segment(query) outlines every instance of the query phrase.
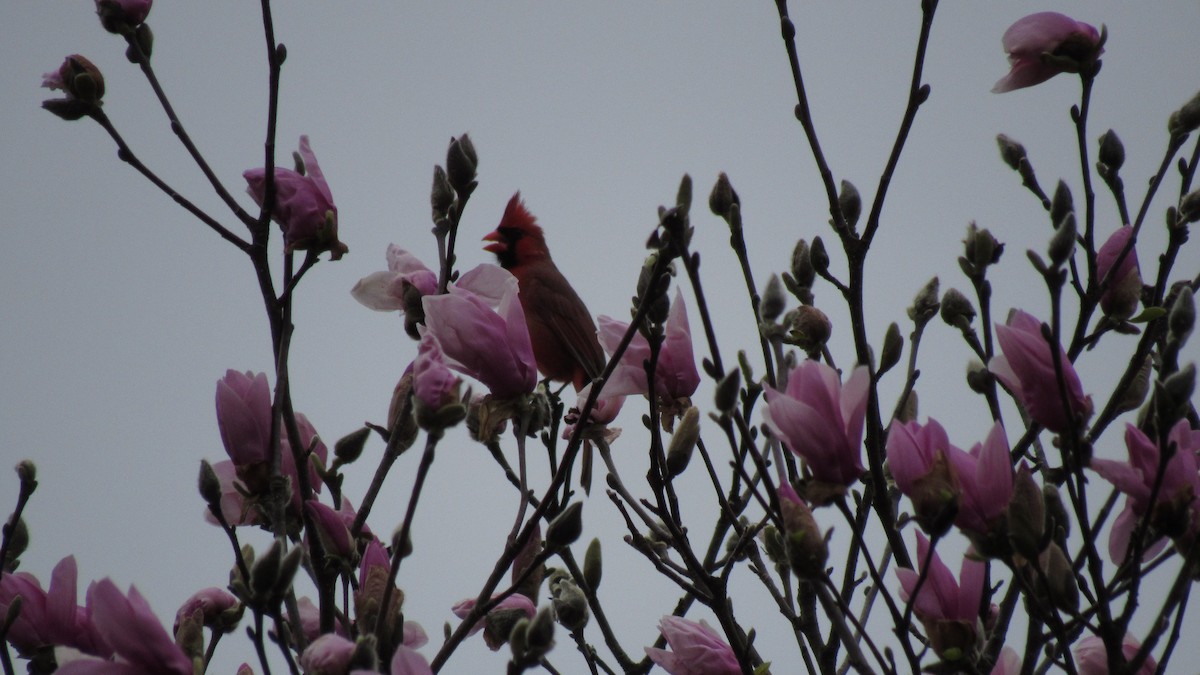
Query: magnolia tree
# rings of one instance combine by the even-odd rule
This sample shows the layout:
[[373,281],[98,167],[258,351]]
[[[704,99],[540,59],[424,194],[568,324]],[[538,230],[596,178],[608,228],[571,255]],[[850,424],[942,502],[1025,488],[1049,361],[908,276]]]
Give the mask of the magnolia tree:
[[[724,174],[711,189],[706,206],[726,223],[759,335],[756,345],[719,345],[692,229],[693,183],[686,175],[652,233],[627,317],[593,317],[552,260],[537,221],[516,194],[486,246],[499,263],[462,270],[456,262],[462,216],[477,185],[478,150],[466,134],[451,140],[444,164],[434,167],[430,203],[439,259],[423,263],[401,243],[387,249],[387,269],[362,278],[352,296],[369,309],[399,313],[418,354],[397,384],[386,420],[325,437],[293,405],[289,378],[293,299],[318,261],[343,258],[335,198],[307,136],[286,168],[274,154],[283,46],[276,41],[270,3],[262,2],[270,79],[264,163],[242,174],[256,210],[248,210],[207,163],[176,115],[152,67],[151,0],[96,0],[102,26],[125,39],[128,58],[149,81],[176,135],[229,210],[219,216],[197,206],[139,160],[104,109],[104,75],[83,55],[70,55],[43,83],[62,94],[42,106],[64,120],[96,122],[118,147],[120,158],[248,258],[261,294],[275,366],[270,374],[229,370],[216,383],[216,415],[227,460],[201,463],[198,496],[229,543],[229,585],[198,590],[164,626],[135,587],[123,590],[107,578],[90,583],[81,602],[74,556],[50,570],[17,570],[29,536],[21,517],[38,485],[32,460],[17,465],[20,490],[0,548],[0,656],[6,675],[16,672],[13,651],[36,673],[203,673],[218,649],[237,650],[245,671],[427,673],[449,669],[457,648],[477,632],[497,654],[496,669],[680,674],[794,672],[1161,673],[1195,625],[1186,615],[1192,584],[1200,573],[1200,421],[1192,404],[1196,367],[1180,356],[1195,325],[1196,272],[1173,269],[1200,209],[1192,184],[1200,155],[1200,97],[1169,115],[1161,165],[1143,193],[1127,195],[1121,172],[1126,152],[1114,131],[1095,138],[1087,127],[1106,31],[1050,11],[1021,18],[1001,38],[1012,68],[993,88],[1004,93],[1066,74],[1082,85],[1072,113],[1079,154],[1078,203],[1065,180],[1047,192],[1020,142],[999,135],[1000,155],[1046,212],[1047,234],[1012,242],[970,225],[958,262],[969,294],[928,284],[876,344],[867,335],[864,278],[889,186],[915,118],[931,92],[922,75],[937,2],[925,0],[906,109],[876,192],[868,201],[830,170],[810,110],[786,1],[776,3],[797,97],[795,111],[828,198],[829,230],[795,245],[789,268],[775,275],[750,268],[738,194]],[[405,613],[404,590],[450,580],[411,578],[403,563],[422,544],[410,536],[440,444],[453,437],[482,445],[496,461],[494,480],[510,484],[512,521],[490,575],[475,580],[444,634],[433,640]],[[679,600],[654,633],[633,644],[618,637],[602,577],[602,551],[628,546],[644,559],[644,571],[678,588]],[[958,409],[918,415],[919,348],[927,328],[941,318],[974,354]],[[989,272],[1006,252],[1025,261],[1051,301],[1046,316],[994,304]],[[401,467],[414,477],[403,518],[389,534],[365,525],[389,474]],[[1073,366],[1119,335],[1128,360],[1115,382],[1083,381]],[[717,518],[708,522],[681,506],[676,482],[686,471],[704,475]],[[952,443],[937,415],[986,415],[986,436]],[[587,513],[614,509],[627,528],[621,537],[590,539]],[[1138,242],[1144,228],[1166,228],[1166,246],[1143,271]],[[1108,233],[1098,226],[1097,181],[1110,193],[1121,227]],[[640,409],[642,428],[621,436],[621,462],[611,452],[621,409]],[[1127,462],[1095,458],[1092,450],[1106,434],[1128,450]],[[786,623],[787,642],[755,641],[756,625]],[[770,604],[735,597],[733,579],[752,580]],[[350,471],[372,476],[362,495],[342,489]],[[824,305],[850,317],[836,344]],[[242,543],[252,529],[271,533],[266,547]],[[901,384],[896,401],[880,397],[885,377]],[[366,467],[364,448],[383,446],[380,463]]]

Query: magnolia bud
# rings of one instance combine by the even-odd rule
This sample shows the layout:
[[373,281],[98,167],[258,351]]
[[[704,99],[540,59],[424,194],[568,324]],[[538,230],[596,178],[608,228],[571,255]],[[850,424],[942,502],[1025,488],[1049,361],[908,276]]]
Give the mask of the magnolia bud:
[[822,238],[818,236],[813,239],[809,252],[810,264],[818,275],[827,271],[829,266],[830,260],[824,244]]
[[956,289],[951,288],[942,296],[940,315],[944,322],[965,332],[968,331],[976,313],[969,299]]
[[699,409],[692,405],[685,411],[672,436],[666,452],[667,473],[669,478],[673,478],[679,475],[686,469],[699,438]]
[[1045,575],[1051,601],[1057,607],[1072,614],[1077,613],[1079,606],[1079,589],[1071,563],[1057,543],[1051,542],[1040,560]]
[[555,617],[559,624],[570,631],[576,632],[585,627],[589,619],[589,611],[586,597],[573,580],[563,574],[550,581],[551,605]]
[[916,520],[923,530],[932,536],[939,536],[945,534],[953,524],[958,514],[961,489],[957,475],[948,461],[944,453],[939,451],[936,455],[929,471],[915,481],[912,492],[909,496],[913,503]]
[[1171,308],[1168,318],[1169,337],[1172,342],[1181,345],[1186,342],[1194,327],[1196,311],[1193,292],[1189,286],[1185,284],[1181,288]]
[[793,251],[790,269],[792,277],[798,287],[803,288],[811,288],[814,281],[816,272],[810,257],[809,244],[803,239],[799,239]]
[[365,426],[343,437],[336,442],[334,448],[334,455],[337,463],[343,465],[352,463],[360,457],[371,432],[369,427]]
[[968,364],[966,378],[968,385],[973,392],[980,394],[987,394],[992,376],[985,365],[977,361],[973,361]]
[[998,242],[988,229],[979,229],[973,221],[969,226],[967,236],[964,241],[965,249],[965,256],[977,270],[982,270],[988,266],[999,262],[1004,249],[1004,244]]
[[824,312],[817,308],[810,305],[801,305],[792,314],[789,341],[810,354],[821,350],[830,338],[832,330],[832,323]]
[[266,599],[280,577],[280,565],[283,554],[280,540],[273,540],[266,553],[255,561],[251,570],[250,587],[254,594],[254,600],[261,603]]
[[1022,463],[1015,474],[1013,492],[1009,506],[1009,538],[1013,549],[1028,560],[1035,560],[1043,549],[1043,538],[1045,519],[1043,491],[1036,484],[1027,465]]
[[1168,130],[1174,136],[1189,134],[1200,126],[1200,93],[1197,94],[1169,117]]
[[374,635],[368,633],[360,637],[356,642],[345,672],[367,672],[374,673],[379,671],[379,659],[377,653],[378,646]]
[[894,418],[902,423],[913,421],[917,418],[919,411],[919,398],[918,393],[915,389],[909,392],[902,405],[898,410]]
[[577,501],[570,504],[552,520],[547,529],[545,539],[547,547],[551,549],[558,549],[568,546],[578,539],[582,532],[582,502]]
[[205,503],[219,511],[221,507],[221,500],[222,492],[219,479],[210,463],[206,460],[201,460],[201,464],[198,479],[198,489],[201,496]]
[[778,318],[785,308],[786,300],[783,287],[778,275],[772,274],[769,278],[767,285],[764,291],[759,309],[760,317],[763,321],[772,322]]
[[854,228],[861,215],[862,207],[861,197],[855,186],[847,180],[841,180],[841,192],[838,199],[840,208],[844,219],[848,227]]
[[527,632],[527,655],[539,657],[545,654],[553,647],[554,621],[550,607],[543,607],[534,617],[530,623]]
[[1069,188],[1066,183],[1060,180],[1056,187],[1051,204],[1050,216],[1052,224],[1057,228],[1068,215],[1074,211],[1073,202],[1073,198]]
[[598,588],[601,582],[603,569],[601,543],[598,538],[593,538],[585,553],[583,567],[583,575],[584,581],[589,589],[594,593]]
[[1115,132],[1111,128],[1099,138],[1098,162],[1114,173],[1118,171],[1122,167],[1125,160],[1125,150],[1123,144]]
[[828,554],[827,545],[808,505],[801,500],[793,500],[781,496],[780,503],[784,528],[784,550],[790,569],[799,577],[805,579],[817,578],[824,573]]
[[884,337],[877,376],[889,370],[899,362],[903,352],[904,340],[900,332],[899,326],[893,321],[888,327]]
[[721,379],[716,388],[714,396],[714,402],[716,409],[722,413],[730,413],[738,403],[738,394],[741,387],[740,378],[741,374],[739,370],[734,369]]
[[1185,195],[1180,201],[1177,216],[1179,220],[1184,223],[1188,223],[1195,222],[1200,219],[1200,190],[1196,190]]
[[1160,392],[1162,396],[1164,405],[1163,413],[1167,416],[1165,427],[1174,424],[1186,411],[1195,388],[1196,380],[1196,367],[1194,363],[1190,363],[1162,381]]
[[28,458],[19,462],[15,467],[15,471],[17,474],[23,494],[28,494],[33,492],[37,485],[37,471],[36,464]]
[[1002,159],[1012,170],[1020,170],[1021,163],[1026,160],[1027,154],[1023,145],[1004,134],[998,134],[996,138]]
[[924,325],[938,312],[940,305],[938,297],[939,293],[939,278],[933,277],[915,296],[913,304],[907,311],[908,317],[918,325]]
[[0,560],[0,570],[12,571],[16,567],[12,564],[27,550],[30,539],[28,527],[23,519],[17,519],[14,524],[11,518],[3,529],[6,540],[7,548],[4,560]]
[[453,189],[446,172],[440,165],[435,165],[430,199],[435,221],[441,217],[445,217],[453,203],[454,197]]
[[470,193],[474,188],[473,183],[476,176],[478,159],[473,146],[467,134],[463,134],[460,138],[452,138],[448,148],[446,160],[446,172],[449,183],[460,195]]
[[1046,520],[1045,528],[1060,546],[1065,546],[1066,539],[1070,533],[1071,522],[1059,489],[1052,483],[1044,484],[1042,489]]
[[1137,409],[1144,401],[1149,391],[1151,366],[1151,359],[1143,358],[1141,366],[1125,391],[1116,409],[1118,413]]
[[1074,251],[1077,233],[1075,217],[1073,213],[1068,212],[1059,224],[1048,246],[1048,255],[1051,261],[1056,267],[1064,264],[1070,259]]
[[693,191],[693,184],[690,175],[685,173],[682,177],[677,191],[676,200],[676,208],[681,216],[686,219],[692,203]]
[[710,194],[709,201],[709,207],[714,214],[723,218],[728,218],[731,206],[741,203],[736,192],[733,188],[726,174],[721,172]]

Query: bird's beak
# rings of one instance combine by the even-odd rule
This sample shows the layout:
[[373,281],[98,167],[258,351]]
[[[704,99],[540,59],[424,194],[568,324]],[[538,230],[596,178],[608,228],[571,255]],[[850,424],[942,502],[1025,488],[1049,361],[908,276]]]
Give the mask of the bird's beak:
[[483,237],[481,241],[486,241],[493,242],[484,247],[484,250],[492,253],[499,254],[508,250],[508,246],[504,241],[502,236],[498,230],[494,230]]

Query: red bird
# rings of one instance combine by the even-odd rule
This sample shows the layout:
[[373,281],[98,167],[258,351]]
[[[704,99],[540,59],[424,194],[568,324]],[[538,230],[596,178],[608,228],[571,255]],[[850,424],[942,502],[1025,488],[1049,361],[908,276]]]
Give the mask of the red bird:
[[598,340],[596,324],[583,302],[552,260],[542,229],[525,206],[518,191],[510,200],[497,228],[482,239],[491,242],[484,249],[497,255],[500,266],[512,273],[518,281],[521,300],[538,369],[549,380],[571,383],[577,391],[601,374],[606,363],[604,352]]

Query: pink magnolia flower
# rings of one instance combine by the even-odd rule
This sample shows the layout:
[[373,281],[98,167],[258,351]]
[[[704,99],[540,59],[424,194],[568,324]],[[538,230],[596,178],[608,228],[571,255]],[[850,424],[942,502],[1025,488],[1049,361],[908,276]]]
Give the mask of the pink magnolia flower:
[[[700,380],[696,367],[686,307],[681,292],[677,290],[664,327],[664,336],[655,370],[655,393],[663,401],[673,401],[694,395]],[[649,341],[640,333],[636,333],[622,357],[620,363],[605,387],[605,392],[611,395],[649,394],[649,387],[644,366],[651,356]],[[628,329],[629,322],[621,322],[606,316],[599,316],[599,340],[609,353],[614,353]]]
[[[607,383],[601,391],[590,412],[588,422],[598,428],[603,428],[602,434],[606,441],[610,443],[620,435],[621,429],[607,428],[607,425],[615,420],[619,413],[625,400],[624,396],[611,393]],[[563,440],[569,440],[574,433],[576,427],[580,422],[580,416],[593,387],[590,383],[579,391],[576,403],[567,413],[564,418],[565,422],[562,434]]]
[[464,275],[446,294],[424,296],[422,300],[428,333],[441,349],[450,367],[483,383],[496,398],[509,398],[531,392],[537,384],[537,367],[528,330],[518,296],[516,278],[499,267],[488,265],[493,271]]
[[320,539],[328,554],[334,555],[346,560],[351,559],[357,549],[348,527],[339,512],[328,506],[314,499],[304,502],[304,508],[306,512],[312,519],[318,531]]
[[[322,635],[320,628],[320,610],[309,597],[305,596],[299,598],[297,602],[300,617],[301,629],[307,641],[310,645]],[[346,631],[342,621],[334,621],[334,634],[346,638]]]
[[[1098,636],[1093,635],[1083,639],[1074,647],[1075,663],[1080,675],[1108,675],[1109,671],[1108,666],[1107,652],[1102,639]],[[1126,660],[1131,659],[1139,651],[1141,644],[1131,635],[1127,633],[1122,642],[1122,653]],[[1157,663],[1153,657],[1148,656],[1135,675],[1152,675],[1157,672]]]
[[[533,618],[536,613],[536,606],[530,598],[520,593],[513,593],[493,607],[482,620],[476,622],[470,629],[469,636],[482,630],[485,643],[492,651],[496,651],[506,643],[513,627],[517,621],[523,618]],[[475,608],[475,599],[471,598],[460,602],[452,608],[452,612],[461,619],[466,619]]]
[[[1114,520],[1109,542],[1110,556],[1115,561],[1123,561],[1129,548],[1131,538],[1140,519],[1149,511],[1156,536],[1178,537],[1193,534],[1200,528],[1200,477],[1197,454],[1200,449],[1200,431],[1193,430],[1186,419],[1181,419],[1168,433],[1168,443],[1175,445],[1174,453],[1167,462],[1153,507],[1149,501],[1158,476],[1161,454],[1160,447],[1136,427],[1127,423],[1125,438],[1129,459],[1127,463],[1095,458],[1091,460],[1090,467],[1126,495],[1125,509]],[[1145,555],[1154,555],[1166,542],[1159,541],[1146,549]]]
[[413,389],[415,399],[429,411],[436,411],[447,405],[457,402],[461,379],[454,375],[446,364],[441,350],[432,334],[426,333],[421,339],[417,356],[413,363],[414,384]]
[[201,618],[200,624],[214,626],[224,613],[239,606],[238,600],[231,594],[220,588],[210,587],[198,591],[185,601],[177,611],[174,624],[173,633],[178,631],[178,627],[183,620],[190,618],[198,612]]
[[1012,647],[1005,646],[1002,650],[993,668],[990,672],[990,675],[1020,675],[1022,664],[1022,659]]
[[703,621],[695,622],[680,617],[668,615],[660,620],[659,629],[672,651],[649,647],[644,648],[647,656],[671,675],[735,675],[743,672],[731,648],[716,631]]
[[1012,70],[994,85],[992,92],[1001,93],[1039,84],[1062,72],[1078,72],[1085,66],[1092,64],[1103,51],[1101,35],[1095,27],[1055,12],[1040,12],[1023,17],[1009,27],[1002,37],[1002,44],[1008,56]]
[[423,656],[412,648],[403,645],[397,648],[392,660],[390,671],[391,675],[432,675],[433,671]]
[[1100,305],[1106,316],[1122,320],[1129,318],[1137,308],[1142,290],[1142,283],[1136,249],[1132,247],[1114,270],[1114,266],[1133,234],[1133,227],[1126,225],[1115,231],[1097,252],[1097,280],[1102,281],[1107,278],[1108,284],[1100,298]]
[[905,423],[893,422],[889,431],[886,447],[889,468],[900,491],[912,500],[918,521],[925,531],[943,533],[950,525],[950,518],[955,516],[961,493],[960,481],[949,459],[950,452],[963,452],[950,444],[944,428],[931,417],[924,426],[914,421]]
[[300,658],[300,664],[304,672],[310,675],[347,675],[356,644],[348,639],[337,634],[327,633],[318,637],[305,649]]
[[115,33],[123,33],[144,23],[153,4],[152,0],[96,0],[95,5],[103,26],[109,31]]
[[272,395],[265,373],[240,372],[230,369],[217,384],[216,395],[216,410],[218,426],[227,455],[238,465],[270,461],[270,439],[272,419]]
[[435,294],[437,290],[437,275],[415,256],[403,248],[390,244],[387,250],[388,270],[370,274],[357,282],[351,292],[352,296],[364,306],[377,311],[398,311],[407,312],[420,309],[420,297]]
[[74,556],[66,556],[52,570],[49,592],[44,591],[36,577],[27,573],[6,573],[0,576],[0,616],[6,616],[17,595],[23,598],[20,613],[7,632],[6,640],[24,654],[31,654],[40,647],[51,646],[71,647],[87,654],[106,657],[112,654],[112,650],[97,630],[88,611],[77,605],[77,567]]
[[[501,612],[516,611],[523,613],[531,619],[536,613],[536,606],[528,597],[519,593],[513,593],[501,601],[490,610],[489,614]],[[459,602],[452,607],[452,613],[460,619],[466,619],[477,603],[473,597]],[[468,635],[473,635],[484,627],[483,622],[477,622]]]
[[193,662],[174,641],[162,625],[147,602],[135,587],[130,587],[128,595],[123,594],[110,579],[106,578],[90,586],[87,596],[87,605],[98,630],[117,656],[119,661],[76,660],[63,665],[58,672],[64,675],[115,675],[135,672],[159,675],[192,675]]
[[[1012,310],[1006,325],[996,325],[996,336],[1003,354],[991,358],[989,369],[1014,396],[1034,420],[1052,432],[1061,433],[1090,416],[1092,409],[1091,398],[1084,395],[1081,383],[1073,366],[1059,345],[1052,346],[1058,350],[1066,391],[1061,393],[1056,374],[1052,348],[1043,335],[1041,322],[1031,315],[1020,310]],[[1064,398],[1069,409],[1064,409]]]
[[[349,249],[338,240],[337,208],[328,185],[312,151],[307,136],[300,136],[299,154],[303,163],[304,173],[278,167],[274,168],[275,202],[271,216],[283,229],[285,251],[308,250],[317,252],[330,251],[332,259],[337,260]],[[247,193],[262,208],[266,187],[266,174],[264,168],[246,170],[243,175],[248,184]]]
[[977,535],[986,535],[994,529],[1006,510],[1013,494],[1013,472],[1008,441],[1003,427],[998,421],[992,428],[984,442],[975,444],[968,453],[952,447],[949,458],[960,483],[961,494],[958,515],[954,523],[961,528]]
[[867,368],[858,366],[843,386],[835,369],[816,361],[807,360],[791,371],[785,392],[767,387],[765,393],[767,404],[763,412],[764,422],[774,437],[779,439],[794,453],[803,458],[814,479],[831,485],[847,486],[858,480],[864,470],[861,461],[863,427],[869,389],[869,374]]
[[940,656],[954,648],[966,651],[974,644],[977,634],[977,626],[986,574],[986,567],[984,563],[964,557],[958,581],[936,553],[931,550],[929,540],[921,533],[917,531],[918,551],[918,564],[923,571],[927,568],[925,581],[917,588],[921,575],[917,570],[897,568],[896,573],[901,585],[901,597],[907,602],[912,602],[914,612],[924,625],[933,648]]

